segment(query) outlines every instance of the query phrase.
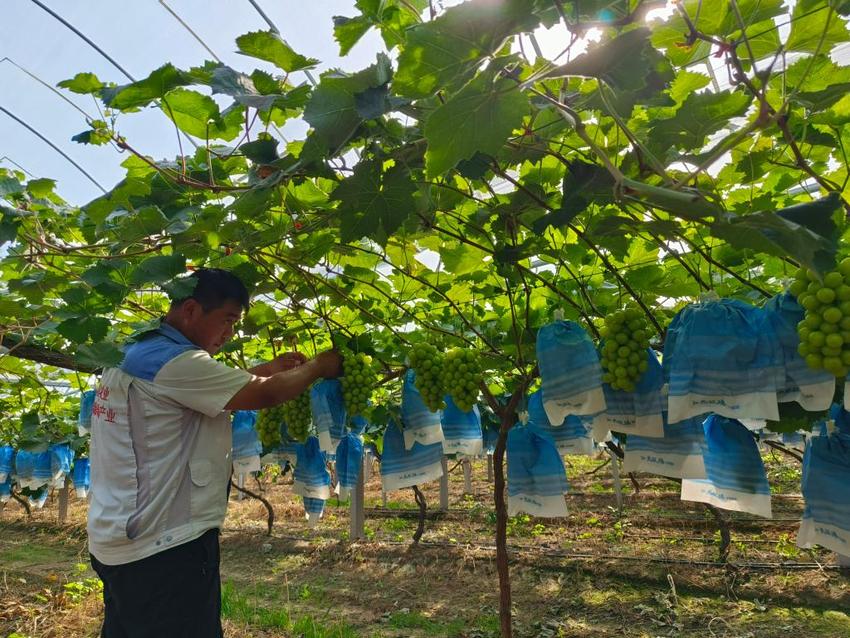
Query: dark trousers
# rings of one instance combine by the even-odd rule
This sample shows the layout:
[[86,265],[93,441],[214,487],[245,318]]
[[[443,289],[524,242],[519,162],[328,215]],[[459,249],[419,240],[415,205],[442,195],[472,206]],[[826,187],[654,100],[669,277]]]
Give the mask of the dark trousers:
[[91,555],[91,564],[103,583],[105,614],[101,638],[222,638],[220,617],[221,607],[219,529],[211,529],[197,539],[143,559],[122,565],[104,565]]

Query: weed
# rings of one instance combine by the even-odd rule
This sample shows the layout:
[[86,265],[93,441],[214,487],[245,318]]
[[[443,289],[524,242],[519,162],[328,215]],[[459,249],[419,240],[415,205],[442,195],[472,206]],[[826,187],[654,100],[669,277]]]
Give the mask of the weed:
[[631,524],[626,521],[616,521],[612,528],[605,533],[604,540],[609,543],[618,543],[624,540],[626,530]]
[[103,589],[103,582],[98,578],[94,577],[92,578],[86,578],[82,580],[69,582],[64,585],[63,588],[65,595],[70,602],[74,604],[79,603],[93,593],[100,593]]
[[392,518],[388,519],[384,522],[384,526],[388,531],[397,532],[401,532],[406,531],[410,529],[411,525],[410,521],[400,518]]
[[[226,582],[222,584],[222,617],[259,629],[270,630],[276,629],[283,630],[288,635],[292,634],[306,638],[357,638],[357,633],[345,624],[327,626],[326,622],[318,622],[310,616],[303,616],[293,620],[288,610],[279,606],[268,608],[258,605],[253,598],[242,592],[237,591],[232,583]],[[298,596],[303,600],[309,599],[314,595],[306,585],[299,590]]]
[[800,551],[795,542],[790,538],[788,533],[782,533],[776,543],[776,552],[786,559],[795,559],[799,557]]
[[452,637],[461,635],[466,627],[466,623],[461,619],[456,619],[449,622],[443,622],[434,620],[418,612],[413,612],[403,609],[398,612],[390,614],[387,619],[389,626],[395,629],[417,629],[422,631],[425,635],[429,636]]
[[529,531],[531,518],[528,514],[519,514],[515,516],[508,518],[506,532],[508,537],[520,537],[529,535]]

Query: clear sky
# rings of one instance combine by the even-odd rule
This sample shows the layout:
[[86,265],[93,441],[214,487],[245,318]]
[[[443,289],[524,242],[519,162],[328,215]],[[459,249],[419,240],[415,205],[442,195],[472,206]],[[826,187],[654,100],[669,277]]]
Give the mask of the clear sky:
[[[196,65],[211,57],[203,47],[155,0],[41,0],[95,42],[138,80],[169,60],[181,69]],[[92,71],[105,81],[128,82],[118,70],[64,26],[30,0],[4,0],[0,22],[0,58],[8,57],[52,85],[81,71]],[[122,156],[110,146],[93,147],[72,142],[71,137],[87,128],[82,115],[45,88],[6,61],[0,64],[0,104],[34,127],[86,169],[107,190],[123,177]],[[383,46],[377,33],[371,32],[342,60],[332,33],[334,15],[356,15],[354,0],[259,0],[260,5],[295,51],[322,60],[318,73],[334,66],[353,71],[369,65]],[[197,32],[223,62],[238,69],[268,68],[263,62],[235,54],[235,38],[242,33],[269,28],[248,0],[166,0],[168,5]],[[0,111],[0,165],[12,169],[14,161],[35,176],[56,178],[60,194],[72,203],[83,204],[101,192],[60,155]],[[178,148],[172,124],[159,110],[149,109],[143,113],[121,116],[118,128],[139,151],[157,158],[177,156]],[[97,112],[91,98],[65,93],[92,115]]]

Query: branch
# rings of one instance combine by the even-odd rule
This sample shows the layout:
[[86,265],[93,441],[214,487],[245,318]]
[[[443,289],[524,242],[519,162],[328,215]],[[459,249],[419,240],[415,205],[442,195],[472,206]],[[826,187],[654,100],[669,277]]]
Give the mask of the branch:
[[418,525],[417,529],[412,538],[412,541],[414,545],[418,544],[424,532],[425,521],[427,510],[427,504],[424,496],[418,486],[414,485],[412,488],[415,497],[415,501],[419,508]]
[[762,442],[764,442],[767,446],[782,452],[787,455],[795,459],[801,463],[803,462],[803,457],[799,454],[783,445],[774,441],[766,440]]
[[267,520],[268,530],[267,535],[271,536],[275,517],[273,508],[269,501],[263,497],[247,489],[236,484],[231,478],[230,485],[238,491],[258,500],[264,505],[267,511]]
[[12,335],[6,334],[0,338],[0,345],[10,350],[4,356],[10,356],[50,366],[91,374],[97,374],[101,373],[101,368],[86,365],[78,362],[70,355],[41,346],[27,344],[25,340]]

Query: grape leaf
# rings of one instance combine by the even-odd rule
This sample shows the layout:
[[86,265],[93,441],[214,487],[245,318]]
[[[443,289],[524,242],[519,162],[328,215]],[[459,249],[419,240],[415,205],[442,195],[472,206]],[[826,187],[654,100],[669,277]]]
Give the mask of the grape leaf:
[[460,160],[469,160],[478,153],[494,155],[500,150],[513,130],[521,125],[523,118],[530,110],[528,98],[510,79],[494,79],[492,72],[486,72],[479,75],[445,103],[435,109],[425,122],[424,134],[429,146],[425,156],[428,177],[438,176],[455,167]]
[[315,67],[319,61],[315,59],[306,57],[297,53],[276,33],[272,31],[259,31],[249,33],[239,36],[236,40],[238,52],[244,55],[260,59],[271,63],[288,73]]
[[117,110],[126,111],[137,109],[163,97],[168,92],[178,87],[192,84],[194,80],[191,75],[174,67],[170,62],[153,71],[146,79],[119,86],[103,88],[100,95],[106,105]]
[[117,366],[121,363],[124,357],[123,351],[116,346],[118,345],[105,341],[91,344],[82,344],[77,347],[75,358],[80,364],[95,368],[104,368]]
[[137,285],[148,283],[162,283],[186,271],[186,260],[184,256],[179,254],[174,255],[159,255],[150,257],[141,262],[134,270],[131,275],[130,280],[132,284]]
[[380,161],[363,161],[358,164],[352,176],[342,181],[332,194],[332,199],[341,202],[336,212],[339,215],[342,241],[351,241],[366,236],[382,242],[399,228],[415,209],[415,204],[413,198],[416,188],[407,170],[396,165],[383,172]]
[[493,2],[489,0],[470,0],[447,10],[434,20],[410,28],[398,62],[398,68],[393,84],[394,92],[409,97],[422,97],[434,94],[438,90],[450,84],[456,87],[471,75],[485,57],[497,51],[508,36],[521,31],[533,29],[539,21],[535,14],[529,13],[527,4],[522,0],[507,0],[503,2]]
[[61,88],[65,88],[75,93],[82,94],[90,94],[95,93],[100,90],[105,86],[97,77],[94,73],[82,72],[77,74],[71,79],[61,81],[56,85]]

